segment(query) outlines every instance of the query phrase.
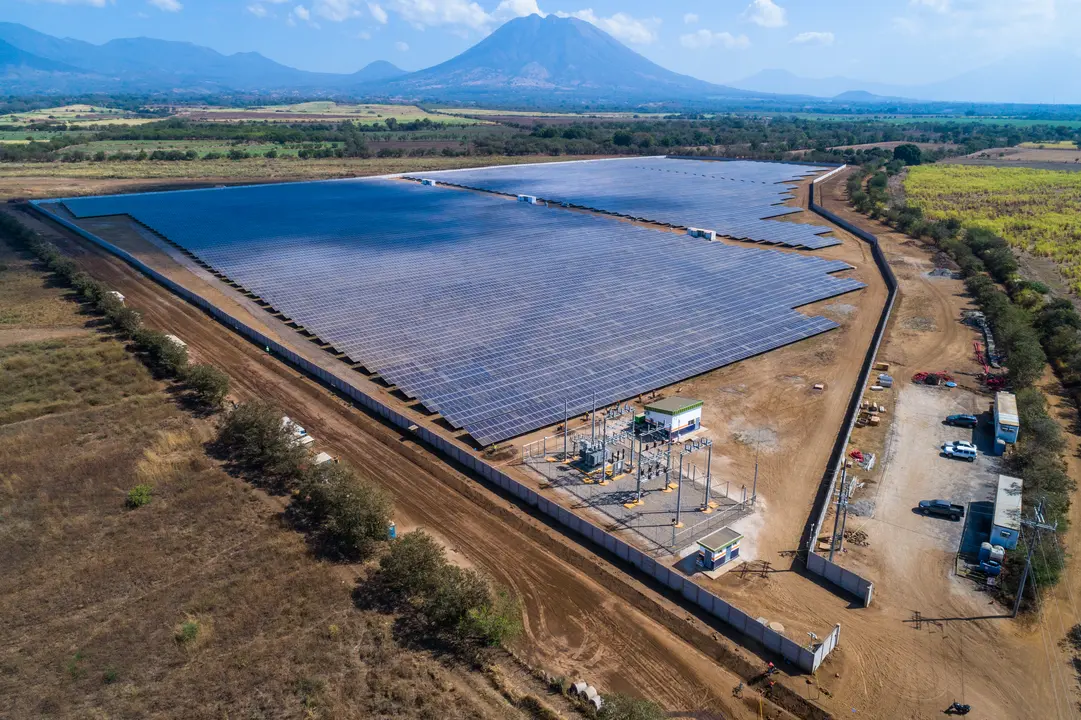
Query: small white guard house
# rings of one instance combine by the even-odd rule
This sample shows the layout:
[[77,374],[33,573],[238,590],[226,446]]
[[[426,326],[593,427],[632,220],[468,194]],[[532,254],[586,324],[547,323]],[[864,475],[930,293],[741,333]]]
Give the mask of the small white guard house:
[[668,431],[669,437],[676,437],[698,430],[701,426],[701,416],[704,402],[682,397],[674,396],[645,405],[645,418],[648,423],[662,427]]

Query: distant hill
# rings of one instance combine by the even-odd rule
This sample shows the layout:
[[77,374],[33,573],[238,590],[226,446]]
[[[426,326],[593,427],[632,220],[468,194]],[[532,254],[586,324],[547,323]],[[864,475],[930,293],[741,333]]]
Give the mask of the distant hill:
[[592,24],[573,18],[533,15],[509,21],[470,49],[439,65],[404,76],[387,84],[384,90],[397,94],[445,99],[494,98],[498,99],[543,95],[564,98],[587,98],[600,102],[611,100],[657,101],[715,97],[752,97],[760,94],[717,85],[667,70],[635,52]]
[[[332,91],[398,77],[406,72],[387,62],[377,61],[352,74],[314,73],[288,67],[253,52],[225,55],[211,49],[190,43],[144,38],[115,39],[100,46],[77,40],[56,38],[15,23],[0,23],[0,76],[21,77],[20,91],[62,92],[101,91],[190,91],[194,92],[295,90]],[[29,67],[39,71],[30,77],[24,70]]]
[[77,68],[56,61],[34,55],[4,41],[0,40],[0,68],[9,68],[15,70],[67,73],[77,72]]
[[408,72],[399,68],[391,63],[386,61],[378,60],[369,64],[357,72],[349,76],[351,82],[365,83],[382,81],[397,78],[408,74]]
[[856,80],[840,76],[814,79],[801,77],[784,70],[772,69],[761,71],[753,75],[733,83],[734,86],[745,90],[780,94],[799,95],[855,101],[859,96],[854,93],[861,93],[870,101],[885,98],[901,98],[924,99],[912,93],[918,89],[875,82]]
[[[765,70],[733,83],[735,87],[749,91],[792,95],[799,94],[858,102],[869,102],[900,99],[939,102],[1012,103],[1042,104],[1046,103],[1081,104],[1081,75],[1071,70],[1081,65],[1081,55],[1075,52],[1047,51],[1012,57],[962,74],[926,84],[906,86],[858,80],[837,76],[825,78],[804,78],[783,70]],[[852,93],[867,93],[875,97],[870,99]]]

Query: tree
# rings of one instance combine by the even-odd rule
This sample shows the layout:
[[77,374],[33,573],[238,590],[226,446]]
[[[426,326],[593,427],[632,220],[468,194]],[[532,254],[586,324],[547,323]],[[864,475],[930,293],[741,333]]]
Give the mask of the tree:
[[244,467],[263,473],[273,488],[283,490],[293,487],[300,478],[307,458],[307,451],[297,443],[289,430],[282,425],[282,413],[274,406],[261,400],[241,404],[228,414],[219,433],[218,439],[221,446],[235,462]]
[[392,131],[396,129],[398,125],[397,119],[393,117],[389,117],[385,119],[385,124],[388,129]]
[[106,317],[113,326],[125,337],[134,337],[141,327],[142,320],[139,311],[121,305],[120,307],[106,311]]
[[630,146],[633,141],[633,134],[625,130],[619,130],[614,133],[612,137],[612,141],[614,145],[623,147]]
[[160,331],[140,327],[133,335],[133,341],[137,350],[146,356],[147,362],[152,369],[163,374],[175,377],[180,376],[187,366],[187,349]]
[[922,151],[918,146],[910,143],[905,143],[894,148],[893,155],[894,159],[902,161],[906,165],[919,165],[922,161]]
[[220,407],[229,391],[230,383],[229,376],[217,368],[207,364],[197,364],[189,367],[184,375],[184,381],[198,401],[207,407],[216,408]]
[[401,536],[391,543],[390,551],[380,559],[380,577],[383,587],[390,592],[407,600],[433,592],[438,582],[438,576],[447,565],[444,548],[429,535],[420,529]]
[[463,636],[466,629],[465,621],[470,612],[490,604],[489,585],[485,578],[473,569],[464,569],[451,565],[446,565],[436,577],[437,581],[433,591],[425,600],[422,607],[422,613],[429,623],[442,630],[454,630]]
[[392,513],[392,504],[389,496],[382,488],[358,478],[353,470],[347,465],[327,463],[308,470],[300,485],[300,501],[313,527],[321,536],[327,548],[349,559],[363,559],[370,554],[376,543],[385,539]]

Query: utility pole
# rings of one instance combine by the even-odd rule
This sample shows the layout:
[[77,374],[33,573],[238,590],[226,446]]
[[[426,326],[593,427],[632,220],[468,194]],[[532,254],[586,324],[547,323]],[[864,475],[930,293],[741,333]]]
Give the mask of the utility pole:
[[563,454],[563,459],[565,463],[568,458],[569,414],[569,402],[565,397],[565,406],[563,430],[564,431]]
[[[837,507],[835,513],[835,524],[831,538],[829,560],[833,561],[836,545],[837,534],[840,520],[842,499],[844,495],[846,472],[846,466],[843,464],[841,473],[839,493],[838,494]],[[841,460],[844,464],[847,461]]]
[[756,443],[756,453],[754,474],[751,500],[752,506],[756,505],[757,487],[757,483],[759,468],[759,445]]
[[712,440],[706,440],[707,448],[707,460],[706,477],[705,494],[703,506],[703,512],[709,514],[713,508],[711,497],[711,468],[712,444]]
[[1039,541],[1039,530],[1044,530],[1052,532],[1057,532],[1057,524],[1051,525],[1044,522],[1043,513],[1044,499],[1041,500],[1034,514],[1034,519],[1028,520],[1022,518],[1019,524],[1032,530],[1032,538],[1027,542],[1028,548],[1025,565],[1015,599],[1011,617],[1016,618],[1030,571],[1033,552]]
[[595,441],[595,427],[596,405],[596,396],[595,391],[592,396],[591,424],[591,443]]

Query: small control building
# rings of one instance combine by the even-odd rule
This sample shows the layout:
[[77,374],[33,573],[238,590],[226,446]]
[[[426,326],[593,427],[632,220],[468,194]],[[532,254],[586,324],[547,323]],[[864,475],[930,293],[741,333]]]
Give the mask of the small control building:
[[712,571],[739,557],[740,542],[744,538],[741,534],[728,527],[724,527],[697,541],[699,547],[696,564],[707,571]]
[[704,402],[678,396],[674,396],[645,405],[645,419],[648,424],[664,428],[667,432],[669,438],[675,438],[698,430],[701,426],[701,416]]
[[997,545],[1009,550],[1014,549],[1017,544],[1021,529],[1022,493],[1023,487],[1021,479],[1003,475],[999,475],[992,525],[989,542],[992,546]]
[[1019,431],[1019,418],[1017,409],[1016,398],[1011,392],[997,392],[995,398],[994,408],[995,436],[996,443],[1000,440],[1006,443],[1016,443]]

